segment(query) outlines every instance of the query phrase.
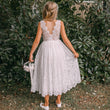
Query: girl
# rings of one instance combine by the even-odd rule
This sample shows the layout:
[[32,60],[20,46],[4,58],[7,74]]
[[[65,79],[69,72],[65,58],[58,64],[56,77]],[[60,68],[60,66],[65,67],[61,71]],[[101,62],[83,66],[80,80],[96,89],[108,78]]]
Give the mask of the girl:
[[[49,110],[49,96],[53,96],[51,95],[57,96],[56,103],[57,107],[61,107],[62,102],[61,101],[61,97],[62,93],[65,93],[73,87],[75,87],[79,82],[80,84],[81,80],[78,62],[77,58],[79,57],[79,54],[76,52],[68,38],[65,32],[65,29],[63,21],[59,20],[57,20],[58,6],[55,2],[49,1],[44,5],[43,14],[43,20],[41,20],[38,24],[38,28],[37,32],[36,37],[33,43],[32,48],[30,52],[29,61],[32,62],[34,61],[33,58],[33,54],[39,43],[41,38],[42,33],[43,35],[43,41],[39,47],[37,53],[35,57],[35,67],[33,78],[33,80],[34,84],[31,84],[31,92],[39,91],[39,95],[40,94],[43,96],[41,97],[45,97],[45,103],[40,103],[40,107],[44,108],[45,110]],[[60,39],[60,33],[63,40],[63,43]]]

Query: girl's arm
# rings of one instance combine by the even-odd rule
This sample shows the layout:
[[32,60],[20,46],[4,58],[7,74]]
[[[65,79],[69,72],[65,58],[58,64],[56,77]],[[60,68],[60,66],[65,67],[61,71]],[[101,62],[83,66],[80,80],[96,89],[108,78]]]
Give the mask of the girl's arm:
[[61,34],[63,41],[67,46],[75,55],[75,57],[79,57],[78,53],[76,52],[68,38],[66,34],[64,24],[62,20],[61,23]]
[[41,26],[39,21],[38,26],[36,37],[33,43],[30,53],[29,61],[33,61],[32,58],[32,56],[40,41],[42,33],[42,31]]

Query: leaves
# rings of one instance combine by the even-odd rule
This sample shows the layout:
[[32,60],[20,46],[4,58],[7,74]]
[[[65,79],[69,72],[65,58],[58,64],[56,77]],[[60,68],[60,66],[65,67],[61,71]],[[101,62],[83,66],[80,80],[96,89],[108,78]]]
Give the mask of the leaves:
[[[96,80],[103,83],[109,83],[110,81],[110,41],[109,34],[108,30],[110,29],[109,20],[110,16],[108,12],[109,11],[104,10],[102,10],[102,5],[100,1],[97,1],[95,5],[91,5],[89,9],[87,8],[89,4],[85,5],[80,4],[79,10],[81,11],[85,11],[85,15],[86,15],[85,19],[82,18],[78,15],[74,15],[74,13],[77,9],[74,1],[72,0],[66,1],[68,0],[62,0],[58,1],[56,0],[59,6],[58,19],[60,19],[64,22],[67,35],[72,44],[75,49],[79,54],[79,63],[81,74],[83,80],[85,85],[87,81],[92,81]],[[42,19],[42,8],[45,2],[46,1],[41,1],[37,0],[35,1],[17,0],[5,1],[1,0],[0,3],[0,7],[2,8],[0,20],[1,21],[1,28],[0,37],[2,37],[0,40],[0,68],[1,66],[0,75],[0,80],[8,85],[9,83],[12,84],[12,82],[20,82],[22,81],[24,85],[28,85],[29,83],[29,74],[27,74],[23,70],[22,66],[24,62],[28,60],[29,56],[29,53],[33,42],[36,35],[38,22]],[[105,7],[108,10],[109,9],[108,2],[109,1],[105,1],[107,2]],[[42,38],[40,43],[41,43],[43,39]]]

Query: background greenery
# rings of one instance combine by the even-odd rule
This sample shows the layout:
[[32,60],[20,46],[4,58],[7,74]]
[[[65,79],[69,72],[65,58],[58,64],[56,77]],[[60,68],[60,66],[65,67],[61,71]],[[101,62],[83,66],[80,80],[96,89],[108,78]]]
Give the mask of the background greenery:
[[[109,83],[110,81],[110,35],[108,29],[110,29],[110,12],[109,14],[110,8],[110,1],[108,0],[104,0],[103,4],[101,4],[102,0],[95,1],[95,3],[88,9],[86,5],[80,4],[80,11],[85,11],[84,13],[86,17],[81,19],[80,14],[74,14],[76,10],[75,3],[79,4],[78,0],[52,0],[58,3],[59,7],[58,19],[60,19],[64,22],[66,30],[67,35],[73,46],[79,54],[80,55],[79,60],[79,64],[81,72],[82,82],[85,84],[92,81],[97,81],[101,83]],[[0,0],[0,9],[1,7],[0,14],[1,12],[0,23],[1,27],[0,32],[0,82],[7,84],[7,87],[16,83],[18,84],[21,83],[24,85],[29,85],[30,81],[30,77],[28,72],[27,74],[23,69],[23,65],[29,58],[29,54],[34,40],[36,35],[38,22],[42,19],[42,8],[44,4],[47,0],[11,0],[3,1],[5,0]],[[38,48],[37,48],[34,55],[36,54]],[[43,39],[41,39],[40,43],[41,43]]]

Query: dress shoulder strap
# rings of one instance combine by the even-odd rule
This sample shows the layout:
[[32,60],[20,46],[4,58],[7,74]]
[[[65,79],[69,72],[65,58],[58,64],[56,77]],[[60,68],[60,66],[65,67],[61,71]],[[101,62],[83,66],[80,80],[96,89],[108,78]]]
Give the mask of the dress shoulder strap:
[[59,25],[61,28],[61,20],[59,20]]
[[40,21],[41,28],[42,28],[43,22],[43,20]]
[[61,27],[61,20],[57,20],[58,21],[58,25],[60,29]]

